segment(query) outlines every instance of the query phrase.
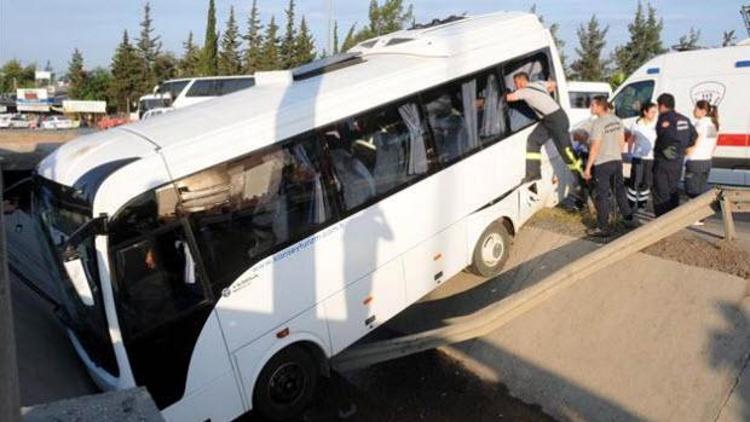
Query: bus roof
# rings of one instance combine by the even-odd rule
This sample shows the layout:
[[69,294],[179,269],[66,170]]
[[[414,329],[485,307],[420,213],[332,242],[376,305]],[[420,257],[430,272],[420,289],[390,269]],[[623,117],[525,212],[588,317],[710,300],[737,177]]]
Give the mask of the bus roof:
[[750,63],[750,45],[737,45],[737,46],[703,49],[680,52],[671,52],[656,57],[649,61],[629,76],[628,80],[635,78],[644,78],[668,75],[669,78],[678,78],[697,75],[711,75],[730,74],[735,72],[750,73],[750,65],[742,65],[743,62]]
[[[549,46],[550,37],[535,15],[515,12],[499,12],[420,29],[401,31],[360,44],[352,50],[361,53],[362,61],[323,75],[293,82],[291,70],[287,78],[268,78],[258,72],[255,87],[172,112],[155,119],[138,122],[95,135],[100,143],[116,143],[121,136],[112,132],[126,131],[154,145],[152,154],[159,153],[166,164],[171,178],[176,179],[248,153],[315,128],[370,109],[495,64]],[[39,174],[70,186],[99,161],[101,165],[123,156],[109,157],[106,148],[96,148],[97,157],[82,159],[83,151],[75,153],[88,137],[84,137],[63,146],[40,164]],[[144,149],[133,149],[133,157],[144,157]],[[150,184],[157,186],[170,180],[151,180]],[[408,41],[390,42],[396,39]]]

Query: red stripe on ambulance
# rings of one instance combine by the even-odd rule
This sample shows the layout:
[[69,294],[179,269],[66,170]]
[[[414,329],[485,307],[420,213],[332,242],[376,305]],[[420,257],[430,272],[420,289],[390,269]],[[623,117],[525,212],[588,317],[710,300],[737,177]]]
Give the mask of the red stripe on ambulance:
[[732,147],[744,147],[748,146],[748,134],[719,134],[717,141],[717,146]]

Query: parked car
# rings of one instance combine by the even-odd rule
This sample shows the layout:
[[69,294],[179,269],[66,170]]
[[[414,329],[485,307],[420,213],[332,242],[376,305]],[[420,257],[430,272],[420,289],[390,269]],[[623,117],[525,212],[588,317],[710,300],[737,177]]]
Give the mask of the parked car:
[[70,129],[75,127],[78,125],[73,120],[65,116],[50,116],[40,124],[42,129]]
[[8,128],[28,128],[32,127],[32,122],[26,118],[26,116],[20,114],[12,115],[8,121]]
[[10,126],[10,120],[12,116],[12,114],[0,114],[0,128],[9,128]]
[[129,119],[125,117],[117,116],[106,116],[100,120],[98,124],[98,128],[103,130],[108,129],[128,123]]

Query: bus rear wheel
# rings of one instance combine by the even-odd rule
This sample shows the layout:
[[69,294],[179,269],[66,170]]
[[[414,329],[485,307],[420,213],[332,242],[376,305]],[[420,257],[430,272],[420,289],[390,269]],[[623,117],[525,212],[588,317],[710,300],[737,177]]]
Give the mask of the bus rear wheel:
[[487,227],[480,237],[474,249],[473,258],[471,269],[474,273],[484,277],[493,277],[500,273],[506,262],[509,256],[509,251],[511,243],[511,236],[506,226],[499,221],[495,221]]
[[319,367],[312,356],[301,347],[292,346],[278,352],[265,366],[261,372],[256,383],[253,396],[253,406],[255,410],[268,420],[277,421],[284,421],[299,417],[302,413],[311,403],[318,384],[319,374]]

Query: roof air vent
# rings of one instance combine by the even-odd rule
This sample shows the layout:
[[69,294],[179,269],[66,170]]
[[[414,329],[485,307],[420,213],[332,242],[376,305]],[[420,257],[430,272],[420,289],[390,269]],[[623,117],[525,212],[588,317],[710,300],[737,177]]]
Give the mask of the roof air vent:
[[351,66],[359,64],[364,62],[361,53],[344,53],[317,60],[312,62],[298,67],[292,70],[293,81],[301,81]]

